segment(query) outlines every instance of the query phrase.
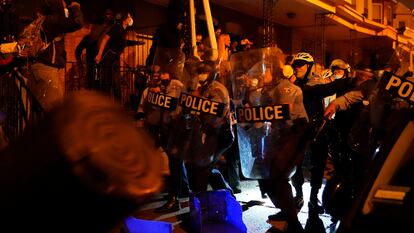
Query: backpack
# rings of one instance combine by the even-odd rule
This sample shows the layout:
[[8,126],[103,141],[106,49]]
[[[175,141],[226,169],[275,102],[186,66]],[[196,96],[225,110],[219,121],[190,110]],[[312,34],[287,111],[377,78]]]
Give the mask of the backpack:
[[[18,45],[19,53],[23,54],[23,55],[31,58],[35,58],[41,53],[49,46],[52,41],[48,42],[46,37],[43,31],[42,25],[46,16],[39,15],[39,17],[31,22],[29,25],[25,26],[23,30],[20,34],[18,40]],[[44,40],[41,38],[44,37]]]

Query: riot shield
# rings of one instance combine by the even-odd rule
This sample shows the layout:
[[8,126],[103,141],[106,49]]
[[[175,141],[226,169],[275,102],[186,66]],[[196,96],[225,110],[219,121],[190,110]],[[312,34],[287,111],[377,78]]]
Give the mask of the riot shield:
[[274,96],[275,88],[279,82],[282,75],[282,68],[284,64],[284,56],[282,51],[277,48],[263,48],[265,49],[251,50],[232,55],[230,63],[233,94],[233,99],[236,108],[237,124],[237,132],[241,166],[242,173],[245,177],[255,179],[269,178],[273,164],[277,160],[278,152],[273,150],[271,145],[280,142],[281,136],[279,131],[287,129],[280,126],[285,124],[289,117],[289,113],[288,106],[275,102]]
[[149,81],[147,88],[143,91],[142,100],[140,105],[140,109],[144,114],[144,127],[150,132],[157,142],[157,146],[161,146],[163,149],[167,149],[170,128],[169,126],[174,119],[178,117],[181,109],[178,105],[178,100],[183,89],[184,89],[184,85],[182,82],[183,68],[185,57],[182,51],[178,48],[165,48],[161,47],[156,50],[154,58],[154,62],[152,66]]
[[413,75],[410,71],[410,53],[401,49],[402,50],[395,50],[385,66],[389,70],[384,72],[376,72],[377,76],[370,80],[361,84],[361,89],[366,99],[365,105],[353,126],[348,137],[349,146],[356,152],[370,158],[377,148],[378,138],[383,132],[391,129],[393,124],[402,124],[403,122],[394,121],[394,123],[389,122],[390,128],[384,126],[384,120],[399,111],[407,110],[412,103],[412,91]]
[[[413,209],[412,194],[413,183],[412,179],[414,156],[413,150],[414,120],[414,84],[412,74],[407,73],[409,69],[409,53],[403,53],[396,51],[386,65],[393,72],[386,71],[368,81],[375,81],[376,85],[364,94],[365,106],[351,130],[348,139],[349,147],[357,154],[350,158],[350,165],[341,170],[352,171],[351,176],[343,177],[346,179],[336,179],[344,176],[343,172],[327,182],[323,195],[323,201],[325,209],[333,218],[340,219],[337,232],[352,232],[379,231],[385,229],[404,229],[412,223],[409,218],[403,218]],[[385,195],[385,193],[394,193],[398,191],[403,198],[399,199]],[[363,82],[360,89],[364,91]]]
[[[362,202],[366,201],[362,211],[367,213],[372,211],[374,206],[373,191],[369,194],[367,190],[372,186],[371,190],[377,190],[382,185],[388,184],[395,185],[397,176],[393,176],[391,171],[397,171],[402,165],[404,160],[413,161],[413,153],[404,155],[402,148],[393,153],[393,159],[390,156],[394,146],[402,137],[411,140],[413,133],[411,128],[409,132],[410,136],[406,137],[403,132],[407,130],[407,125],[412,124],[414,114],[414,85],[412,74],[407,76],[409,69],[409,54],[396,51],[390,56],[389,61],[384,66],[387,70],[383,72],[375,72],[375,76],[361,83],[359,87],[363,98],[356,104],[364,103],[346,138],[346,145],[344,159],[334,162],[336,173],[332,179],[328,180],[323,193],[323,204],[326,211],[334,218],[351,217],[347,213],[352,205],[352,211],[362,207]],[[388,158],[394,160],[394,164],[388,167],[385,175],[375,184],[374,181]],[[355,197],[367,198],[367,200],[360,198]]]
[[227,124],[228,111],[229,107],[229,94],[227,88],[219,82],[218,73],[214,62],[189,59],[186,63],[183,83],[185,84],[185,88],[180,97],[178,105],[182,108],[182,112],[176,123],[171,127],[174,127],[176,146],[180,152],[180,156],[185,159],[188,163],[193,163],[199,166],[206,166],[215,160],[220,152],[221,136],[226,136],[221,134],[223,125]]
[[161,70],[165,71],[169,73],[173,79],[177,79],[181,81],[182,81],[183,69],[184,69],[185,55],[180,48],[173,48],[159,47],[156,51],[154,57],[153,65],[153,69],[154,73],[158,72]]
[[227,119],[229,110],[229,95],[228,91],[223,84],[219,82],[219,78],[215,63],[213,62],[190,58],[186,62],[183,82],[185,85],[184,91],[181,93],[178,104],[182,109],[180,116],[171,125],[171,131],[169,143],[169,149],[174,156],[178,156],[186,161],[188,174],[190,178],[190,184],[194,192],[205,191],[207,187],[209,173],[212,165],[223,151],[230,146],[234,139],[229,122]]

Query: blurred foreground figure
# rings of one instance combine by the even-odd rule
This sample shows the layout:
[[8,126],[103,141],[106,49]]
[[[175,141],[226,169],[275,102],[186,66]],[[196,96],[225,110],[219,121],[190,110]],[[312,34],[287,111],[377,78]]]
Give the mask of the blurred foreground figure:
[[97,232],[101,233],[110,232],[146,200],[157,192],[161,185],[161,155],[156,150],[153,143],[143,130],[136,129],[120,107],[114,104],[108,99],[93,92],[83,91],[70,96],[54,108],[40,122],[28,128],[26,132],[0,154],[0,199],[1,227],[3,232]]

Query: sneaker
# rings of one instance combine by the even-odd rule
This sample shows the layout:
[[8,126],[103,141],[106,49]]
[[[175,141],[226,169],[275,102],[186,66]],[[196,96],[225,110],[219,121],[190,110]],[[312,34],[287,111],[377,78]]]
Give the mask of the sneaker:
[[305,233],[305,231],[302,226],[300,222],[298,221],[296,222],[288,222],[288,226],[286,232],[287,233]]
[[237,187],[233,187],[232,190],[234,194],[238,194],[242,192],[242,190],[241,189]]

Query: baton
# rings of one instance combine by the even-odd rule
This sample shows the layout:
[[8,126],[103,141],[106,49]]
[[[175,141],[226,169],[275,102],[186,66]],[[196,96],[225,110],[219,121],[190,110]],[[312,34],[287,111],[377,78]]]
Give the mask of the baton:
[[315,143],[317,139],[324,128],[328,120],[326,120],[328,119],[324,117],[324,118],[321,125],[319,126],[313,139],[313,140]]

